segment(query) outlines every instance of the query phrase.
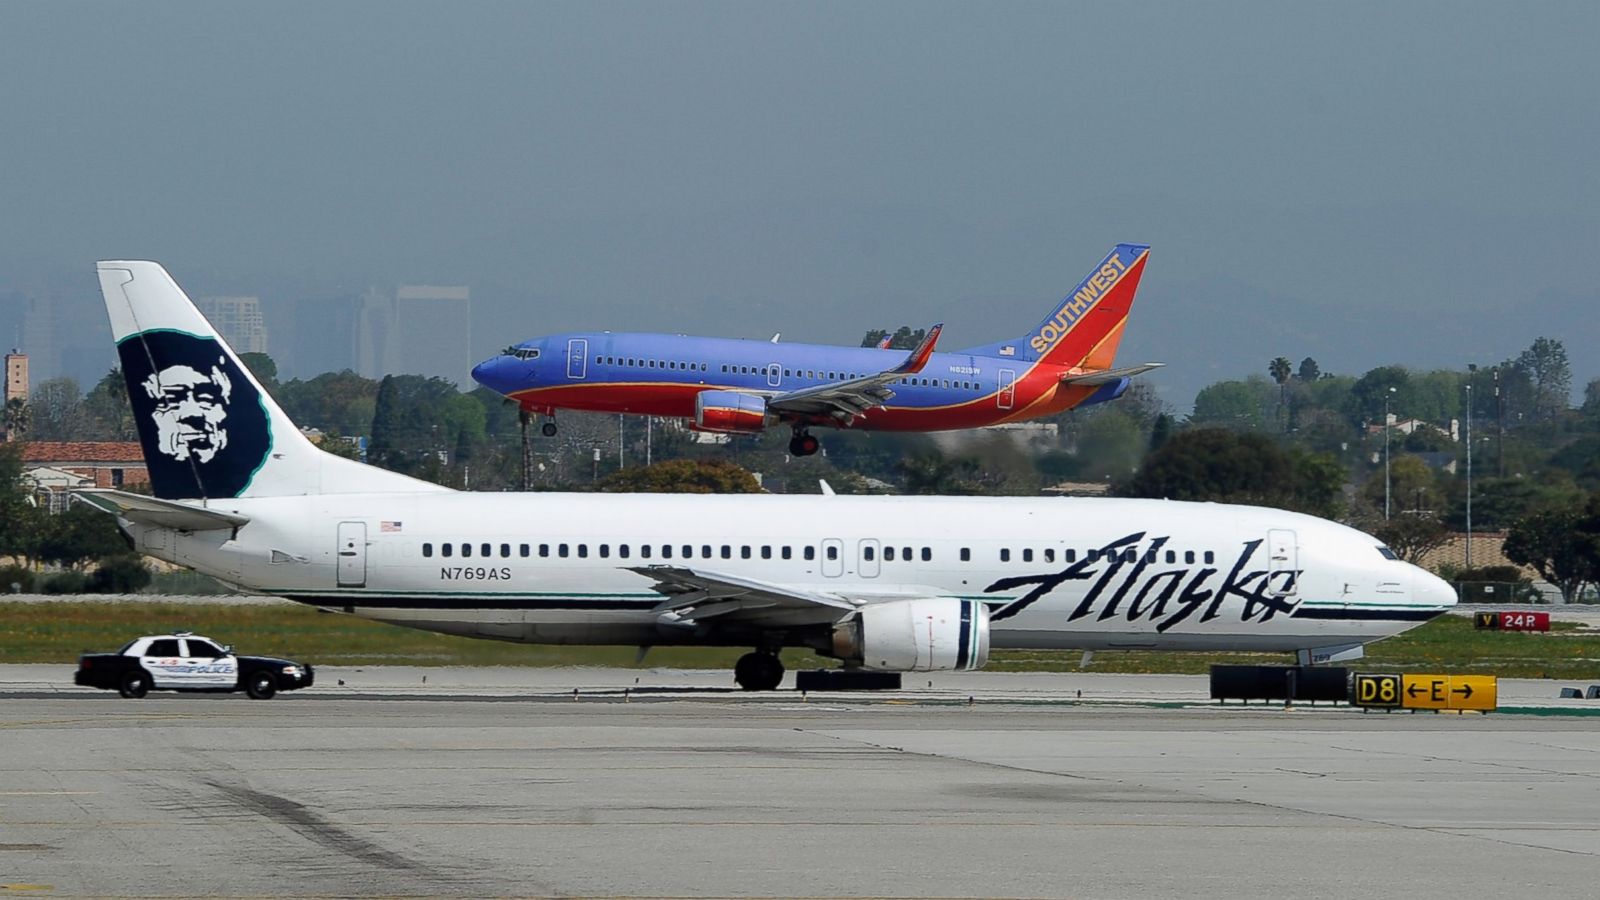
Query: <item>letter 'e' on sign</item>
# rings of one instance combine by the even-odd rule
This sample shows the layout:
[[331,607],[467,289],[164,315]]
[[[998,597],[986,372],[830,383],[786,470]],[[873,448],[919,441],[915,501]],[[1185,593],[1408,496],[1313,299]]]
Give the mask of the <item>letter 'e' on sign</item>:
[[1408,709],[1463,710],[1494,710],[1497,704],[1497,678],[1493,676],[1454,676],[1439,674],[1404,674],[1402,678],[1402,705]]
[[1353,682],[1353,705],[1364,707],[1381,708],[1399,708],[1402,704],[1402,676],[1398,674],[1355,674]]

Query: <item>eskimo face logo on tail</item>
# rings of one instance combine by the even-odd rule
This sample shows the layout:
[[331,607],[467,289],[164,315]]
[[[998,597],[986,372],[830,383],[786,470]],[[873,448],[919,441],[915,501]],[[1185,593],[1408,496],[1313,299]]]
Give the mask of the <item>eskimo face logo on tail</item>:
[[119,344],[119,353],[152,482],[157,496],[170,498],[235,497],[243,491],[266,458],[271,444],[267,417],[258,391],[215,339],[171,331],[151,331],[129,337]]

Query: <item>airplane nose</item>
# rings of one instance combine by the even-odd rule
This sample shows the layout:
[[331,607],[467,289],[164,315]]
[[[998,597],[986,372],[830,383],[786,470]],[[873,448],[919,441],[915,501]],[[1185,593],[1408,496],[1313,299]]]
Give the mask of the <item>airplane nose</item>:
[[495,376],[501,357],[495,357],[480,363],[472,369],[471,376],[475,382],[492,389],[497,388]]
[[1452,609],[1458,602],[1457,590],[1448,582],[1434,574],[1418,568],[1413,577],[1413,599],[1417,604],[1444,610]]

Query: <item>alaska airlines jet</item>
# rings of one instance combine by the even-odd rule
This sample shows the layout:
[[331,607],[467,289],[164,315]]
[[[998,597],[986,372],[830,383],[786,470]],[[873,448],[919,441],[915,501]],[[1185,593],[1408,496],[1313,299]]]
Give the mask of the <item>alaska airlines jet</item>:
[[1157,363],[1111,368],[1150,249],[1145,245],[1120,244],[1038,325],[1023,337],[952,353],[933,352],[942,327],[936,324],[918,347],[905,357],[884,347],[859,348],[640,333],[583,332],[553,335],[520,343],[472,369],[475,381],[550,419],[541,428],[546,437],[557,433],[554,417],[558,408],[686,418],[696,430],[750,435],[782,423],[791,426],[790,452],[798,457],[815,453],[820,445],[809,429],[823,427],[908,431],[964,429],[1037,418],[1118,397],[1129,387],[1131,377],[1162,365]]
[[1304,661],[1358,656],[1361,645],[1403,631],[1454,606],[1456,596],[1445,581],[1402,561],[1370,535],[1310,516],[1262,508],[1149,500],[932,497],[506,493],[458,492],[322,452],[306,439],[163,269],[150,261],[101,262],[97,269],[155,496],[99,488],[76,492],[81,499],[113,515],[139,551],[241,587],[326,609],[449,634],[531,643],[753,647],[736,665],[735,680],[746,689],[775,689],[783,678],[779,649],[803,646],[852,666],[887,671],[967,670],[983,667],[992,648],[1299,651]]

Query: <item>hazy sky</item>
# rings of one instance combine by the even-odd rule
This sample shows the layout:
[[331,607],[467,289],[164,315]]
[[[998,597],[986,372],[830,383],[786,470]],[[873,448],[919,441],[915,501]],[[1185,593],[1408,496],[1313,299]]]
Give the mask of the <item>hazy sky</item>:
[[465,2],[227,3],[0,3],[0,291],[65,283],[92,295],[95,258],[158,258],[193,293],[260,294],[267,303],[403,282],[466,283],[474,289],[476,343],[485,354],[513,338],[578,328],[652,329],[854,343],[867,328],[946,321],[946,350],[1022,334],[1117,241],[1154,245],[1121,359],[1169,361],[1155,381],[1180,409],[1205,382],[1263,371],[1270,356],[1316,357],[1326,371],[1355,372],[1389,362],[1428,367],[1499,361],[1544,334],[1565,339],[1579,386],[1600,370],[1600,3],[1563,3],[503,3]]

